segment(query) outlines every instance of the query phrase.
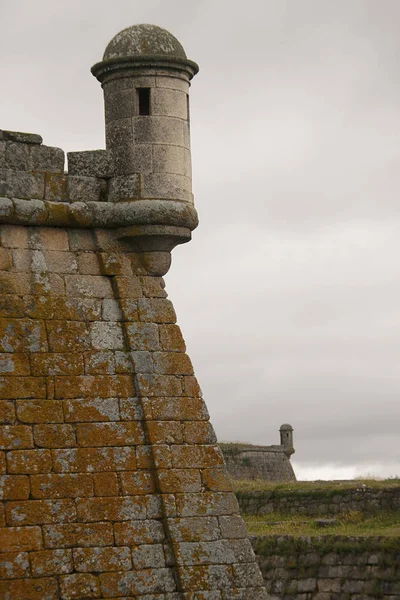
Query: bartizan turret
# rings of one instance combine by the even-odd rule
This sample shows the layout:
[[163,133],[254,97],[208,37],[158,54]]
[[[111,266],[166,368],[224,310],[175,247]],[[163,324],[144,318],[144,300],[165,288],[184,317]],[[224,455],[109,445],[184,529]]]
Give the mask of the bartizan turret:
[[189,102],[190,79],[198,72],[198,65],[188,59],[181,44],[171,33],[157,26],[142,24],[129,27],[116,35],[107,46],[102,61],[93,66],[92,72],[101,83],[104,91],[106,131],[106,147],[113,160],[114,178],[109,182],[108,200],[117,203],[133,202],[138,215],[137,224],[120,229],[119,236],[125,239],[139,252],[146,270],[155,275],[163,275],[170,266],[170,252],[174,246],[190,240],[192,231],[197,225],[197,214],[193,205],[191,169]]
[[289,424],[282,424],[280,428],[280,434],[281,446],[283,446],[285,450],[285,454],[289,457],[295,452],[294,448],[293,439],[293,427]]

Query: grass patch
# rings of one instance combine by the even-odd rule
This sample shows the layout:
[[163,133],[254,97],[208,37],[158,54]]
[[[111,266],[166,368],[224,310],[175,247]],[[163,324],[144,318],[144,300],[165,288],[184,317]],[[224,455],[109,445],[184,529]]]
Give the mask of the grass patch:
[[269,492],[304,492],[311,493],[316,491],[338,493],[353,489],[362,489],[365,487],[371,489],[390,489],[400,487],[400,478],[397,477],[383,480],[367,479],[328,481],[302,481],[282,483],[270,482],[262,480],[233,480],[232,483],[234,492],[260,492],[264,491]]
[[260,516],[243,516],[249,535],[257,536],[274,535],[307,536],[335,535],[340,536],[381,536],[400,537],[400,511],[394,511],[381,512],[374,514],[364,514],[358,511],[351,511],[336,516],[333,523],[323,527],[317,524],[322,518],[280,513],[270,513]]

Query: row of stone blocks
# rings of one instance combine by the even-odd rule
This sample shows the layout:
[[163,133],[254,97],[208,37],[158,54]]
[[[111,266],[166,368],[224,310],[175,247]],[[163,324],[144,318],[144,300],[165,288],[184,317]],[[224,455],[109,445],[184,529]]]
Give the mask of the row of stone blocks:
[[[41,137],[33,134],[18,134],[0,131],[0,197],[39,200],[51,202],[118,202],[146,198],[178,199],[192,203],[190,153],[188,149],[178,146],[161,144],[137,144],[131,148],[134,154],[131,158],[138,172],[119,176],[111,153],[105,150],[68,153],[68,174],[64,173],[64,153],[61,149],[41,145]],[[176,164],[183,165],[181,172],[176,172]]]

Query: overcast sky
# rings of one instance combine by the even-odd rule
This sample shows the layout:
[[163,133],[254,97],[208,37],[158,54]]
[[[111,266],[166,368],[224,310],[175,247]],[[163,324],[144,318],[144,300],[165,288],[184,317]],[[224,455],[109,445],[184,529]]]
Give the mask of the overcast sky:
[[42,0],[0,0],[0,117],[0,128],[40,133],[46,143],[68,151],[104,148],[103,100],[100,85],[90,73],[90,67],[101,59],[106,44],[119,30],[136,23],[151,23],[167,28],[181,41],[189,57],[201,66],[191,86],[192,150],[195,200],[201,221],[191,243],[174,250],[172,269],[165,279],[219,439],[266,444],[279,443],[279,426],[286,421],[293,425],[296,451],[292,461],[298,478],[344,478],[364,474],[400,476],[400,197],[400,1],[394,0],[249,0],[240,4],[227,0],[72,0],[61,2]]

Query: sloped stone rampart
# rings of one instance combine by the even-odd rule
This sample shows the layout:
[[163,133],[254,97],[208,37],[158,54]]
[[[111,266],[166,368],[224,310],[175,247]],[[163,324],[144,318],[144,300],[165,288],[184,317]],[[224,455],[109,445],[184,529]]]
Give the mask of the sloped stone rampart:
[[175,600],[183,598],[262,598],[263,594],[259,572],[230,485],[193,369],[162,279],[149,276],[137,263],[137,254],[124,251],[111,233],[104,230],[63,229],[1,225],[0,230],[0,413],[1,417],[0,436],[0,526],[1,569],[0,598],[40,600],[83,598],[137,598]]
[[224,456],[228,472],[232,479],[245,480],[284,481],[286,482],[297,481],[288,455],[284,446],[258,446],[246,444],[221,443],[220,447]]
[[270,594],[271,599],[280,600],[371,600],[377,599],[396,600],[400,599],[400,559],[398,538],[326,536],[310,537],[267,536],[251,538],[263,576],[266,588]]

